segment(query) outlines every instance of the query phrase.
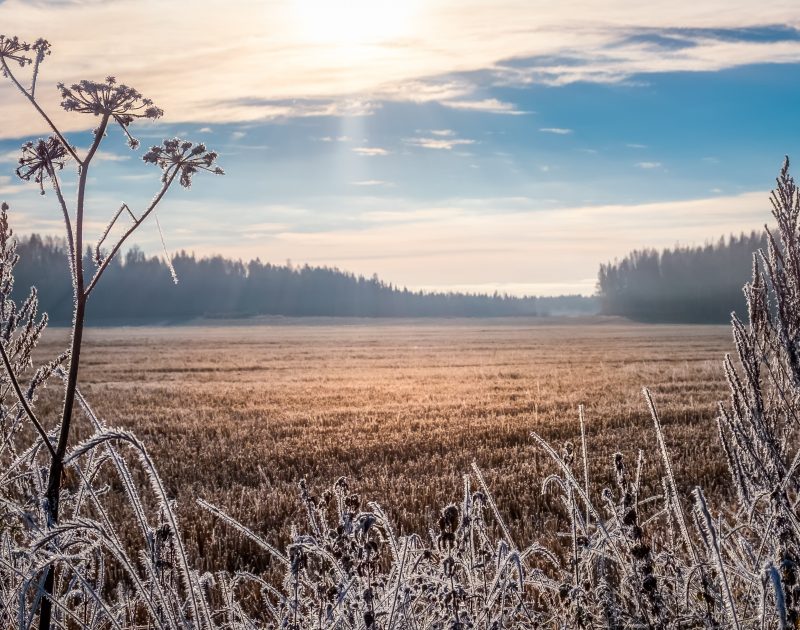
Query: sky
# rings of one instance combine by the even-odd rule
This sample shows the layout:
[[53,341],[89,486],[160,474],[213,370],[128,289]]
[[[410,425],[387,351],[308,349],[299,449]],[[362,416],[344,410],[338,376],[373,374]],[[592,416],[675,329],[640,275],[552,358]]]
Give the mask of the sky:
[[[800,156],[800,3],[793,1],[704,0],[642,3],[624,0],[545,2],[534,0],[323,0],[158,2],[147,0],[0,0],[0,33],[31,41],[43,36],[54,46],[41,71],[37,93],[42,105],[76,145],[87,147],[96,118],[62,112],[55,84],[113,76],[143,93],[166,111],[163,119],[130,127],[143,146],[132,152],[119,129],[111,130],[90,173],[87,231],[95,240],[122,201],[141,209],[159,188],[159,172],[139,159],[150,145],[172,136],[201,141],[218,151],[226,176],[197,175],[191,190],[172,189],[158,210],[167,248],[273,262],[333,266],[413,289],[482,291],[546,295],[593,292],[599,263],[621,258],[633,248],[711,243],[723,235],[760,228],[770,220],[768,194],[785,154]],[[13,176],[21,142],[47,134],[46,127],[8,80],[0,78],[0,198],[9,202],[16,232],[58,234],[63,229],[53,193],[40,197],[37,187]],[[136,245],[157,255],[162,247],[154,223],[136,235]],[[67,191],[74,194],[74,179],[66,178]]]

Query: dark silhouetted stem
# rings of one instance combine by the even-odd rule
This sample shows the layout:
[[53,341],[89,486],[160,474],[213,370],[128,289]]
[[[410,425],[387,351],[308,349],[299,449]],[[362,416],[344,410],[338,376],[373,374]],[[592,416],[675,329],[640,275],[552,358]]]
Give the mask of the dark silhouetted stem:
[[[62,417],[58,441],[49,472],[46,499],[48,526],[52,526],[58,523],[60,490],[64,466],[64,458],[68,444],[72,414],[77,385],[85,315],[86,296],[84,290],[82,250],[83,246],[83,224],[86,186],[88,179],[89,166],[105,134],[110,116],[106,114],[96,131],[94,141],[80,169],[76,210],[74,263],[75,279],[75,302],[69,367],[66,384]],[[43,588],[44,592],[40,609],[39,630],[49,630],[52,613],[52,603],[50,599],[52,595],[55,581],[55,568],[52,564],[46,570],[47,574]]]

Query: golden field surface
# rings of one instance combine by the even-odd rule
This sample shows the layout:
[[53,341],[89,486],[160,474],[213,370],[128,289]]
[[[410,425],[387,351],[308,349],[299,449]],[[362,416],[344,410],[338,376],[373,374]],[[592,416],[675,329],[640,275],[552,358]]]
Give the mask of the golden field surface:
[[[578,404],[585,405],[591,476],[597,489],[611,482],[611,455],[619,449],[634,468],[639,448],[645,452],[644,476],[653,490],[660,486],[661,466],[652,424],[640,388],[650,386],[660,411],[679,483],[687,487],[702,485],[712,496],[727,472],[717,447],[715,407],[728,396],[721,369],[723,355],[732,348],[728,326],[639,325],[613,319],[593,318],[580,320],[523,319],[418,321],[290,320],[253,325],[88,329],[81,371],[82,391],[109,425],[130,428],[145,442],[169,489],[176,498],[189,551],[202,568],[260,567],[267,558],[194,503],[198,497],[217,505],[274,543],[285,545],[293,522],[303,531],[304,514],[296,483],[303,477],[316,495],[345,475],[364,499],[380,502],[401,531],[426,532],[443,505],[461,500],[462,478],[474,460],[479,465],[518,543],[549,539],[563,526],[561,514],[541,491],[542,481],[555,468],[529,435],[534,430],[559,447],[566,439],[580,445]],[[53,329],[37,351],[40,358],[54,354],[66,343],[66,331]],[[54,383],[38,405],[44,417],[53,418],[58,387]],[[84,423],[79,438],[89,435]]]

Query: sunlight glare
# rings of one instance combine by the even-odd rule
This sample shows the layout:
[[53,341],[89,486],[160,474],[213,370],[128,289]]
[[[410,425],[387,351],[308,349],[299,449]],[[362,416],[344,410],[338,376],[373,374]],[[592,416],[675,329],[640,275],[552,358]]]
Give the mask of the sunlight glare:
[[311,45],[327,45],[347,50],[383,44],[395,38],[410,35],[414,2],[389,0],[293,0],[293,14],[300,36]]

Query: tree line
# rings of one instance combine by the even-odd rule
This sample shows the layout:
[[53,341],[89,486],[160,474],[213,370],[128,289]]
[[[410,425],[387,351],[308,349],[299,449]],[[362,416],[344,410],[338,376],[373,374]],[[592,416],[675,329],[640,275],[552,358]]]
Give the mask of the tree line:
[[754,251],[767,246],[764,233],[754,232],[722,239],[715,243],[693,247],[679,246],[659,252],[654,249],[635,250],[620,261],[600,265],[598,280],[598,292],[602,314],[619,315],[642,321],[688,323],[716,323],[729,322],[732,310],[745,320],[747,315],[742,285],[750,278]]
[[[255,260],[244,262],[219,256],[201,257],[185,252],[174,255],[171,261],[179,282],[173,283],[171,269],[162,258],[149,256],[135,247],[114,259],[106,272],[105,279],[92,294],[88,320],[92,324],[177,323],[199,318],[241,318],[263,315],[296,316],[399,317],[466,317],[533,316],[594,313],[597,309],[596,299],[577,295],[554,297],[519,297],[500,294],[413,291],[386,283],[375,276],[369,278],[328,267],[276,265]],[[65,241],[35,234],[21,239],[18,245],[20,260],[16,270],[15,296],[23,297],[34,284],[38,289],[40,306],[55,323],[68,323],[72,312],[72,288],[65,262],[67,255]],[[84,268],[91,270],[96,266],[88,249],[84,257]]]

